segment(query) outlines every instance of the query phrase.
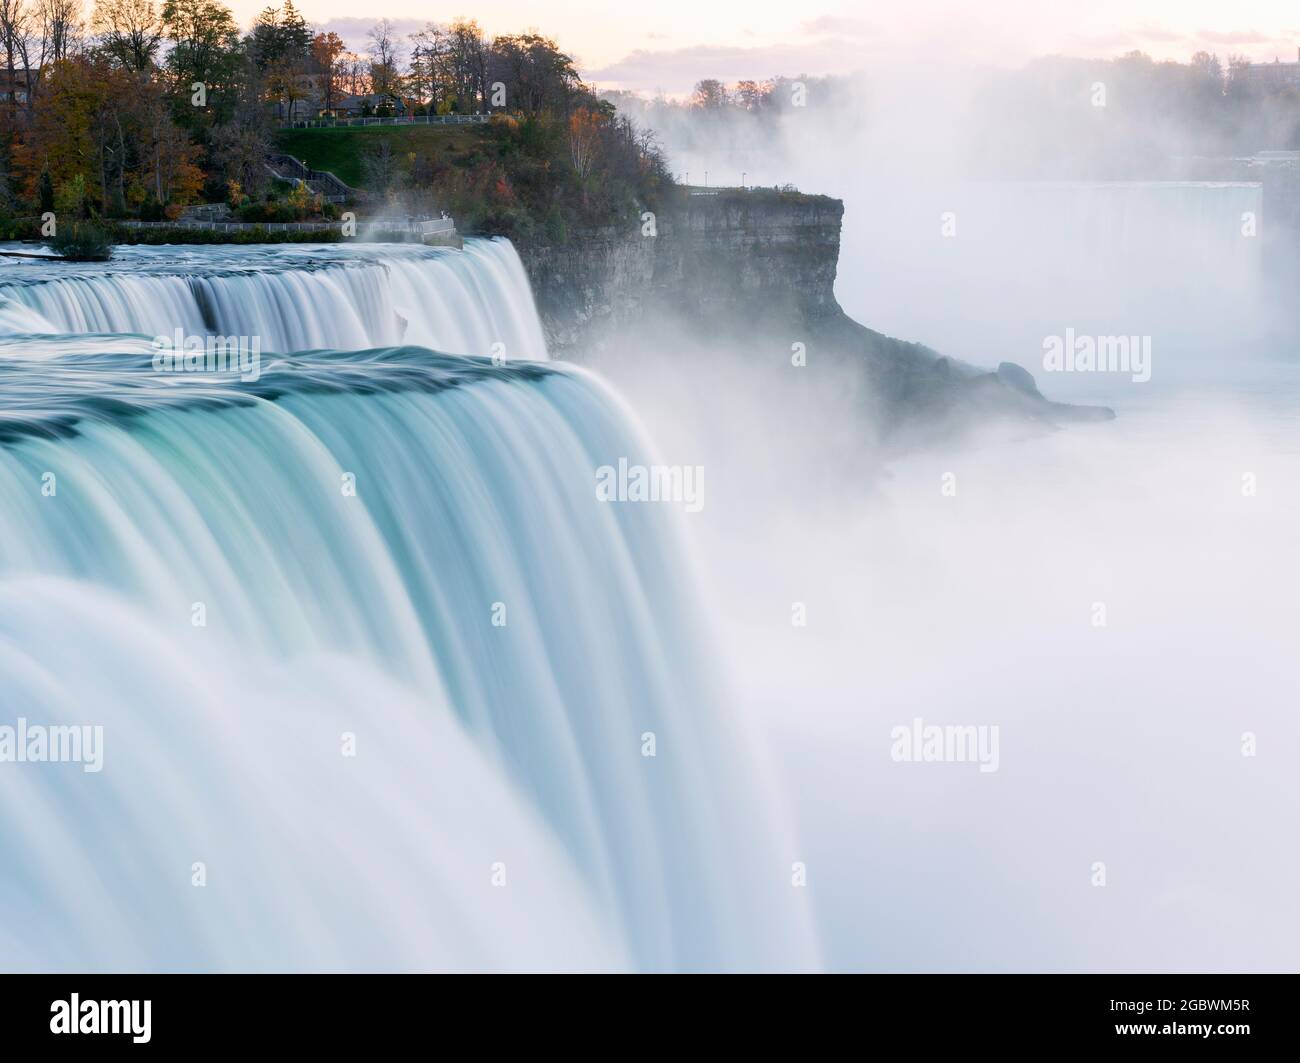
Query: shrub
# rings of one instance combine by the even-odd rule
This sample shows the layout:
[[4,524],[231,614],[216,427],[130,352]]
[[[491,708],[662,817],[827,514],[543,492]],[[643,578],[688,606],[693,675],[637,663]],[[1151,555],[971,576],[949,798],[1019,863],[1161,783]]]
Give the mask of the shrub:
[[55,191],[55,211],[64,218],[82,218],[85,214],[87,193],[84,175],[77,173],[70,179],[59,184]]
[[305,220],[309,213],[309,208],[285,201],[274,201],[262,203],[250,203],[240,208],[238,214],[241,221],[253,223],[282,222],[293,222]]
[[55,253],[70,261],[108,261],[112,256],[113,244],[108,232],[96,223],[85,221],[64,222],[58,226],[48,245]]

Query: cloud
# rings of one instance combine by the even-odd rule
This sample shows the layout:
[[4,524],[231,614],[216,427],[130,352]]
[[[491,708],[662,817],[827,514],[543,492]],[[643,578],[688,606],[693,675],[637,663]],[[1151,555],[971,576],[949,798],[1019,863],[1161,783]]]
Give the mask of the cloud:
[[859,18],[833,15],[824,15],[799,24],[796,32],[800,35],[817,37],[831,35],[844,39],[862,39],[877,34],[880,30],[875,24]]
[[1195,35],[1196,39],[1205,42],[1224,45],[1245,44],[1264,44],[1272,42],[1275,38],[1257,31],[1240,31],[1232,32],[1208,30],[1200,30]]

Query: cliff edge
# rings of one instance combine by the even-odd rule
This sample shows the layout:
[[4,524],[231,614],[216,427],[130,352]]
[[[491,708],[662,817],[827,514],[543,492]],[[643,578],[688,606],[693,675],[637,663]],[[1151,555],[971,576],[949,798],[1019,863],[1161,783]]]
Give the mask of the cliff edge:
[[640,226],[632,231],[609,229],[573,234],[562,243],[523,244],[519,249],[531,281],[550,350],[555,357],[597,364],[633,337],[670,329],[676,347],[684,342],[706,352],[710,347],[742,345],[764,359],[828,358],[863,375],[864,391],[873,396],[884,435],[919,424],[952,426],[968,420],[1002,416],[1047,423],[1111,418],[1110,410],[1051,403],[1039,393],[1029,372],[1008,362],[993,371],[980,370],[921,345],[891,338],[856,323],[843,312],[834,294],[844,205],[832,197],[768,190],[722,190],[712,193],[682,189],[667,211],[642,214]]

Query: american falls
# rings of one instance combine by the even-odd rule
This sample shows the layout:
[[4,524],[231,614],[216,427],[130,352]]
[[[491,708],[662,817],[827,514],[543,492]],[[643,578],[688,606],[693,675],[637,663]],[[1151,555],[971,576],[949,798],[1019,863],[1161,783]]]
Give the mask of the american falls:
[[[464,251],[373,246],[123,249],[106,269],[24,260],[0,265],[0,726],[102,730],[102,770],[15,754],[0,769],[0,967],[7,970],[326,971],[377,970],[800,970],[820,965],[809,916],[790,873],[800,856],[717,656],[681,507],[602,503],[593,487],[597,467],[654,460],[653,447],[619,398],[590,372],[550,362],[520,259],[506,241],[470,241]],[[256,381],[218,373],[158,373],[153,339],[176,331],[259,337],[263,363]]]

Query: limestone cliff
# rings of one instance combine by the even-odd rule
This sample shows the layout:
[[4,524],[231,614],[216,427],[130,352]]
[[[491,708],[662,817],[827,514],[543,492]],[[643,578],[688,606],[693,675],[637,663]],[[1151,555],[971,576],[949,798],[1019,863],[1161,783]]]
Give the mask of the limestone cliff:
[[996,372],[982,371],[917,344],[896,340],[859,325],[842,312],[834,293],[844,203],[829,197],[770,191],[723,190],[715,194],[683,194],[673,209],[642,218],[639,228],[579,233],[562,242],[520,246],[553,357],[596,362],[612,346],[671,322],[703,350],[716,343],[742,344],[787,358],[796,343],[860,369],[886,431],[910,422],[948,422],[995,413],[1046,421],[1110,416],[1109,411],[1080,409],[1046,402],[1025,370],[1006,364]]

